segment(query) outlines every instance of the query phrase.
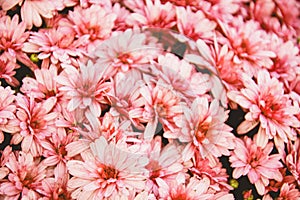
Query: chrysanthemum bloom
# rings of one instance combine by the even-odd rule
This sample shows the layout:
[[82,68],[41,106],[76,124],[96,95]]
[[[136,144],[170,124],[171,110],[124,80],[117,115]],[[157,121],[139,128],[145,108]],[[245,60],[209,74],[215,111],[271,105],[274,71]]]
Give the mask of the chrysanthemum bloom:
[[234,136],[231,132],[232,128],[225,124],[228,117],[228,112],[225,112],[223,108],[219,105],[219,103],[215,98],[210,104],[206,97],[200,97],[195,99],[190,108],[185,108],[183,118],[179,120],[176,124],[181,127],[181,131],[178,137],[180,142],[186,143],[186,147],[183,151],[183,159],[186,161],[193,157],[196,154],[200,153],[201,157],[204,158],[210,155],[214,156],[219,157],[223,155],[230,155],[229,149],[234,149]]
[[115,3],[112,8],[111,11],[117,15],[117,17],[115,21],[115,25],[113,29],[115,31],[124,31],[129,28],[129,27],[126,22],[127,17],[131,14],[130,13],[129,10],[124,7],[119,4],[121,3]]
[[92,55],[97,59],[96,64],[101,66],[101,68],[104,72],[106,77],[111,77],[115,75],[119,71],[125,72],[133,68],[137,68],[141,70],[146,70],[147,64],[157,55],[157,51],[151,45],[147,45],[146,42],[147,37],[146,34],[136,32],[131,29],[127,29],[126,31],[118,34],[102,43],[96,48],[95,52],[88,52]]
[[142,27],[146,27],[167,28],[172,28],[176,23],[176,15],[174,7],[170,2],[163,4],[158,0],[145,0],[145,5],[139,8],[135,8],[133,9],[134,13],[130,14],[130,15],[127,19],[127,24],[131,26]]
[[155,67],[153,70],[155,74],[159,79],[163,80],[168,87],[172,87],[174,90],[182,100],[189,104],[197,96],[202,96],[208,92],[211,88],[211,84],[209,79],[209,75],[200,73],[197,73],[195,67],[185,60],[181,60],[174,55],[170,53],[166,53],[165,55],[158,55],[158,63],[154,65]]
[[297,110],[292,105],[288,95],[284,94],[283,84],[279,82],[275,77],[271,78],[267,70],[261,70],[258,72],[257,83],[252,78],[245,74],[242,75],[242,80],[245,87],[239,91],[231,91],[227,94],[230,99],[238,104],[243,108],[248,110],[248,112],[245,116],[245,120],[238,126],[237,132],[241,134],[246,133],[260,123],[258,132],[255,139],[257,145],[263,147],[267,144],[268,140],[274,138],[275,144],[279,151],[284,149],[284,143],[286,143],[290,140],[294,140],[296,135],[295,131],[290,127],[299,127],[300,123],[294,115],[297,114]]
[[55,6],[54,1],[41,0],[35,1],[37,0],[8,0],[10,1],[4,0],[0,0],[0,4],[3,10],[9,10],[18,5],[22,6],[21,7],[21,12],[22,22],[23,20],[26,24],[26,29],[31,29],[33,25],[39,28],[42,24],[42,17],[47,18],[51,18],[54,16],[55,12]]
[[20,89],[20,91],[27,95],[40,100],[45,100],[50,97],[54,97],[58,99],[62,94],[58,94],[58,90],[56,81],[57,73],[57,67],[53,65],[52,65],[47,69],[36,69],[34,72],[35,78],[27,77],[23,78],[22,81],[23,83]]
[[56,132],[55,122],[56,116],[57,118],[57,113],[52,110],[56,102],[56,100],[53,96],[44,101],[37,103],[34,98],[24,96],[19,93],[16,97],[16,104],[18,105],[16,115],[19,121],[19,127],[21,132],[14,134],[11,142],[14,144],[18,144],[22,141],[21,145],[22,149],[26,153],[30,151],[34,157],[41,155],[42,151],[42,147],[40,145],[40,140],[46,137],[51,136],[51,134]]
[[69,172],[73,177],[69,180],[68,185],[69,188],[72,192],[72,198],[81,200],[82,199],[111,199],[128,198],[130,191],[142,191],[145,187],[145,175],[146,171],[145,166],[148,162],[148,160],[137,153],[130,153],[123,144],[108,143],[103,136],[100,138],[90,145],[91,151],[90,155],[86,155],[82,154],[83,161],[73,160],[69,161],[67,165]]
[[15,87],[19,85],[19,81],[13,76],[17,73],[14,70],[19,68],[20,66],[5,56],[0,56],[0,79],[4,79],[10,85]]
[[161,83],[157,82],[159,83],[153,84],[152,83],[147,86],[141,87],[140,92],[145,99],[145,106],[143,114],[143,118],[147,120],[147,124],[144,133],[144,139],[149,140],[153,139],[155,132],[159,121],[162,125],[165,133],[169,132],[168,137],[175,137],[172,133],[176,132],[178,128],[175,122],[176,117],[181,118],[179,117],[183,112],[183,102],[181,102],[181,98],[176,93],[173,88],[168,88],[166,84]]
[[111,84],[110,82],[105,82],[103,75],[103,72],[100,72],[99,68],[90,61],[85,65],[80,62],[80,69],[76,69],[76,68],[70,65],[66,66],[63,71],[57,78],[56,81],[60,84],[59,91],[64,92],[66,96],[68,103],[67,108],[70,113],[77,109],[81,109],[85,110],[85,117],[89,120],[90,124],[94,128],[98,127],[99,123],[97,117],[101,116],[101,104],[107,104],[107,94],[110,90]]
[[164,182],[166,185],[176,180],[177,175],[183,171],[183,167],[182,163],[181,156],[175,144],[169,144],[163,147],[162,146],[161,136],[157,136],[155,139],[148,143],[141,143],[142,149],[148,146],[145,152],[145,156],[149,158],[149,164],[145,166],[149,171],[149,176],[146,182],[146,190],[152,192],[157,197],[159,194],[159,187],[158,182]]
[[[284,199],[291,200],[299,200],[300,195],[300,191],[296,188],[295,189],[295,185],[286,183],[280,188],[280,192],[278,196],[277,198],[276,196],[276,200],[286,200]],[[266,195],[264,195],[262,200],[273,200],[273,198],[268,194]]]
[[114,26],[114,22],[116,19],[116,14],[109,12],[99,5],[92,5],[91,7],[84,9],[80,7],[75,7],[73,11],[69,12],[67,18],[63,18],[59,23],[60,26],[68,26],[76,31],[76,36],[79,37],[85,35],[89,35],[89,45],[88,43],[89,48],[93,48],[89,51],[93,51],[94,47],[91,45],[97,45],[101,41],[107,39],[110,35]]
[[33,69],[38,68],[37,67],[22,50],[22,48],[29,35],[29,32],[25,32],[26,25],[23,21],[19,23],[19,19],[18,15],[14,15],[14,17],[12,18],[8,17],[10,16],[5,16],[1,18],[0,19],[0,51],[4,52],[2,56],[6,56],[9,60],[16,62],[16,60],[20,61],[28,67],[33,70]]
[[[50,177],[42,180],[42,190],[39,192],[41,193],[43,197],[38,200],[52,200],[67,199],[71,199],[71,191],[70,193],[67,189],[67,181],[69,180],[62,180],[58,179],[58,181],[54,178]],[[68,175],[67,173],[66,175]]]
[[298,140],[300,139],[296,140],[294,144],[289,144],[289,150],[288,154],[285,159],[286,164],[290,172],[291,172],[300,187],[300,140]]
[[41,196],[39,192],[42,190],[42,182],[44,178],[46,178],[47,174],[46,167],[39,159],[35,159],[30,153],[27,154],[21,151],[15,155],[14,153],[11,153],[7,162],[5,165],[10,171],[8,175],[8,180],[1,182],[0,187],[0,195],[4,195],[5,200],[15,199],[19,199],[20,196],[23,199],[37,199]]
[[44,29],[40,29],[39,32],[32,32],[28,40],[24,45],[22,49],[24,52],[31,53],[38,53],[38,58],[43,61],[43,66],[49,66],[49,63],[52,64],[64,63],[69,64],[77,58],[81,58],[86,51],[82,48],[87,44],[88,36],[84,36],[79,38],[75,38],[75,34],[74,30],[68,27],[57,27],[59,28]]
[[236,139],[236,147],[229,158],[232,167],[234,168],[233,173],[233,178],[237,179],[238,178],[243,175],[247,175],[249,179],[250,183],[254,184],[257,190],[260,195],[265,195],[265,187],[269,185],[269,179],[274,179],[277,181],[281,181],[283,177],[279,170],[283,166],[280,161],[282,155],[278,154],[269,155],[273,148],[273,143],[269,143],[263,148],[258,146],[249,138],[245,136],[244,140]]
[[216,27],[217,25],[214,21],[210,21],[204,14],[200,9],[196,12],[191,11],[190,7],[185,8],[183,7],[176,7],[177,25],[177,27],[180,33],[192,39],[196,40],[200,38],[203,39],[207,39],[212,37],[213,35],[213,31]]
[[208,158],[203,159],[199,154],[196,154],[194,158],[192,160],[192,166],[188,168],[193,174],[195,177],[199,177],[201,179],[205,177],[209,178],[210,180],[210,190],[212,190],[218,192],[223,191],[227,192],[232,189],[233,189],[228,183],[228,175],[225,168],[222,168],[222,163],[216,157],[212,156]]
[[0,133],[0,143],[4,142],[4,138],[3,131],[9,133],[15,133],[19,131],[18,125],[18,120],[16,120],[16,116],[15,115],[16,109],[14,91],[9,87],[4,88],[0,85]]
[[267,68],[271,67],[273,63],[271,59],[277,55],[274,52],[266,48],[270,44],[270,40],[268,37],[266,32],[259,28],[259,24],[251,19],[249,22],[243,23],[239,22],[236,26],[238,27],[228,28],[226,35],[229,41],[231,49],[235,52],[234,61],[237,64],[242,64],[244,71],[252,75],[256,76],[259,69],[263,66]]
[[159,187],[159,199],[167,200],[180,199],[192,200],[203,199],[213,199],[214,194],[209,193],[209,189],[210,181],[208,178],[204,178],[200,180],[194,177],[192,177],[186,182],[188,183],[182,182],[167,184],[164,182],[158,181]]

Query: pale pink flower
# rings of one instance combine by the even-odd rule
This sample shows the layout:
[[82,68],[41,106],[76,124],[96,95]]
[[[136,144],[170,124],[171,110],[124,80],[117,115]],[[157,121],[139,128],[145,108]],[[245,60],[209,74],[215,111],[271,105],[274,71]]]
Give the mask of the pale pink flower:
[[200,155],[196,154],[194,158],[192,160],[192,165],[193,166],[189,167],[190,172],[192,172],[195,177],[199,177],[201,179],[205,177],[209,178],[210,180],[210,189],[217,192],[224,191],[228,191],[232,189],[233,189],[228,183],[228,175],[225,168],[222,168],[222,164],[217,158],[213,156],[209,156],[209,158],[207,158],[203,159]]
[[177,175],[182,172],[183,168],[180,152],[174,144],[169,144],[163,147],[162,146],[162,141],[160,136],[156,136],[154,140],[148,143],[142,143],[143,148],[149,147],[145,150],[145,154],[149,159],[149,163],[145,166],[149,171],[149,175],[146,182],[146,190],[152,192],[155,196],[159,196],[159,182],[161,185],[163,181],[166,185],[176,180]]
[[234,168],[233,173],[233,178],[237,179],[238,178],[243,175],[247,175],[249,179],[250,183],[255,184],[257,191],[260,195],[265,195],[265,187],[269,185],[269,179],[274,179],[278,181],[281,181],[283,177],[279,170],[283,166],[280,161],[282,155],[276,154],[269,155],[273,149],[273,143],[269,143],[263,148],[258,146],[249,138],[245,136],[244,140],[236,139],[236,147],[229,158],[232,167]]
[[67,26],[71,28],[75,31],[77,38],[85,35],[89,36],[89,41],[88,48],[92,48],[91,51],[96,47],[94,46],[101,41],[107,39],[110,35],[114,26],[114,22],[117,16],[113,13],[106,10],[99,5],[93,5],[85,9],[81,7],[75,7],[74,10],[69,12],[67,18],[63,18],[59,23],[60,26]]
[[296,134],[291,127],[299,127],[300,123],[294,115],[298,112],[292,105],[288,95],[284,94],[283,84],[279,82],[275,77],[271,78],[267,70],[261,70],[258,72],[257,83],[247,75],[243,73],[242,78],[245,87],[239,91],[232,91],[228,92],[228,97],[233,101],[248,111],[243,122],[238,126],[237,132],[241,134],[246,133],[260,123],[258,132],[255,139],[257,145],[263,147],[267,144],[268,140],[274,138],[275,144],[279,151],[284,150],[284,143],[287,143],[289,139],[294,141]]
[[102,71],[104,71],[105,76],[110,77],[114,76],[118,71],[125,72],[133,68],[137,68],[141,70],[146,70],[148,66],[149,61],[153,59],[156,56],[157,52],[150,44],[146,44],[147,40],[147,35],[143,33],[140,33],[131,29],[128,29],[124,32],[120,33],[101,43],[95,50],[95,52],[90,52],[91,55],[94,55],[95,59],[97,59],[96,64],[101,66]]
[[252,75],[256,76],[258,70],[262,67],[270,68],[273,63],[271,59],[277,55],[274,52],[266,48],[270,44],[270,40],[267,35],[265,31],[261,30],[258,23],[252,20],[245,22],[239,22],[236,27],[224,28],[228,30],[225,31],[231,48],[235,54],[234,59],[234,63],[238,64],[242,64],[244,71]]
[[181,129],[178,138],[180,142],[186,143],[185,149],[183,151],[183,155],[185,162],[196,155],[195,154],[201,153],[200,154],[203,159],[209,155],[219,157],[223,155],[230,155],[229,149],[234,149],[234,136],[231,132],[232,128],[225,124],[228,117],[228,112],[225,112],[224,109],[219,104],[218,100],[214,99],[210,103],[206,97],[200,97],[195,99],[190,108],[184,108],[184,114],[181,119],[177,120],[178,127],[179,125]]
[[276,198],[279,200],[291,199],[291,200],[295,199],[295,200],[300,198],[300,193],[299,189],[296,188],[295,185],[286,183],[281,187],[279,197]]
[[285,159],[285,162],[289,170],[292,174],[297,182],[297,183],[300,187],[300,140],[296,140],[294,144],[292,144],[290,143],[288,147],[289,151],[288,154]]
[[33,25],[39,28],[42,24],[42,17],[44,18],[48,18],[48,19],[53,17],[55,13],[55,7],[54,2],[56,1],[40,0],[8,0],[10,1],[4,0],[0,0],[0,4],[3,9],[5,10],[9,10],[13,8],[14,6],[19,5],[21,6],[21,14],[22,20],[26,23],[26,27],[27,29],[31,29]]
[[209,79],[210,79],[209,75],[204,74],[200,73],[197,73],[195,67],[185,60],[181,60],[174,55],[170,53],[166,53],[165,55],[158,55],[158,62],[153,70],[155,75],[156,76],[175,90],[181,98],[183,100],[188,103],[198,96],[202,96],[208,92],[212,87]]
[[124,7],[119,3],[115,3],[112,8],[111,11],[117,15],[117,17],[115,21],[115,25],[113,29],[115,31],[124,31],[129,28],[129,27],[126,22],[126,20],[130,14],[129,10]]
[[18,69],[20,66],[5,56],[0,56],[0,78],[3,79],[9,84],[15,87],[19,85],[19,82],[14,76],[16,73],[15,69]]
[[48,98],[47,100],[37,103],[34,98],[30,97],[28,98],[20,94],[16,95],[17,110],[16,115],[19,121],[19,127],[21,132],[14,134],[11,142],[14,144],[18,144],[22,141],[21,145],[22,149],[26,153],[30,151],[33,156],[38,156],[42,154],[42,148],[40,145],[40,140],[45,138],[51,136],[51,134],[56,132],[55,121],[56,116],[57,118],[57,113],[52,111],[56,101],[54,97]]
[[84,156],[82,153],[83,161],[73,160],[69,161],[67,165],[69,172],[73,176],[68,183],[69,190],[72,190],[72,198],[77,199],[110,199],[127,198],[131,190],[140,191],[144,189],[145,185],[145,178],[144,174],[146,171],[145,166],[148,162],[146,158],[138,154],[138,152],[134,153],[129,152],[124,145],[120,144],[108,143],[103,136],[90,145],[91,149],[91,155]]
[[71,196],[71,191],[70,193],[67,189],[67,181],[69,180],[60,180],[58,181],[54,178],[50,178],[52,177],[43,179],[42,184],[42,190],[39,192],[44,196],[38,200],[53,200],[68,199],[72,199]]
[[3,131],[9,133],[15,133],[19,131],[19,129],[17,125],[18,124],[18,120],[16,120],[16,116],[15,115],[16,109],[14,91],[9,87],[3,88],[5,87],[0,86],[0,134],[0,143],[4,142],[4,138]]
[[29,35],[29,32],[25,32],[25,26],[26,26],[24,22],[19,23],[19,19],[18,15],[14,15],[14,17],[12,18],[8,17],[10,16],[5,16],[0,18],[0,50],[4,52],[2,55],[8,57],[6,58],[14,62],[17,60],[21,62],[31,69],[36,69],[37,67],[22,50],[22,48]]
[[182,182],[167,184],[163,182],[160,181],[158,182],[159,186],[159,193],[160,191],[159,199],[168,200],[179,199],[194,200],[203,199],[207,200],[209,199],[213,199],[213,194],[209,193],[209,189],[210,181],[208,178],[204,178],[200,180],[194,177],[192,177],[186,182]]
[[27,95],[27,96],[31,96],[36,99],[43,100],[47,99],[51,97],[56,97],[57,99],[63,94],[59,94],[56,81],[57,73],[57,67],[53,65],[51,65],[48,70],[43,68],[34,70],[34,72],[35,78],[27,77],[23,78],[22,81],[23,83],[20,89],[20,91]]
[[163,4],[158,0],[145,0],[145,5],[141,6],[143,7],[133,9],[134,12],[128,17],[126,21],[128,25],[133,26],[142,27],[146,27],[167,28],[172,28],[175,24],[176,26],[176,15],[174,7],[170,2]]
[[177,95],[174,89],[170,88],[165,84],[159,82],[155,84],[154,83],[150,83],[141,88],[140,91],[141,95],[145,98],[145,106],[144,110],[142,114],[143,118],[148,122],[145,129],[144,134],[144,139],[148,140],[152,139],[155,133],[159,121],[162,125],[166,135],[168,131],[168,137],[174,137],[173,133],[178,129],[177,125],[175,123],[176,117],[178,118],[183,112],[183,104],[179,95]]
[[185,8],[183,7],[176,7],[177,25],[177,27],[180,33],[192,39],[196,40],[200,38],[203,39],[209,39],[213,36],[213,32],[217,25],[214,21],[210,21],[204,14],[200,9],[196,12],[191,11],[190,7]]
[[66,27],[62,27],[47,29],[39,29],[39,32],[32,32],[28,40],[24,45],[22,49],[24,52],[31,53],[39,53],[38,58],[43,61],[43,65],[46,66],[48,65],[45,63],[55,64],[62,63],[71,64],[77,58],[81,58],[86,53],[83,48],[87,44],[88,36],[84,36],[77,39],[75,37],[75,32],[71,28],[64,26]]
[[89,121],[94,128],[100,125],[97,119],[101,114],[101,104],[108,104],[107,95],[111,86],[111,82],[105,82],[103,75],[99,70],[96,65],[89,61],[86,65],[80,62],[80,69],[76,69],[76,68],[70,65],[66,66],[63,72],[57,77],[56,81],[60,84],[59,91],[64,92],[68,101],[67,110],[71,112],[77,109],[81,109],[85,110],[85,116]]
[[42,188],[42,183],[43,179],[47,176],[46,166],[38,159],[33,157],[30,153],[27,154],[21,151],[17,153],[10,153],[8,161],[4,164],[10,171],[8,175],[8,180],[1,182],[0,187],[0,194],[2,194],[6,197],[3,199],[18,199],[20,196],[23,199],[38,199],[40,196],[40,191]]

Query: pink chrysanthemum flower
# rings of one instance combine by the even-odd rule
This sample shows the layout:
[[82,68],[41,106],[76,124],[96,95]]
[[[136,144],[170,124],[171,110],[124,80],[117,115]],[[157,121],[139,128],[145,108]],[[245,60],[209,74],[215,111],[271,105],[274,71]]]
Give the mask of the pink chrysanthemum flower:
[[14,91],[9,87],[4,88],[0,85],[0,133],[0,143],[4,142],[4,138],[3,131],[9,133],[15,133],[19,131],[19,129],[17,125],[18,124],[18,120],[16,120],[16,116],[15,115],[16,109]]
[[203,159],[200,155],[196,154],[194,158],[192,160],[192,165],[189,169],[194,175],[195,176],[200,178],[201,179],[205,177],[209,178],[210,180],[210,189],[216,191],[220,192],[221,191],[228,191],[233,188],[228,184],[228,175],[225,168],[222,168],[222,164],[218,159],[218,158],[211,156],[208,158]]
[[79,37],[86,35],[90,36],[89,37],[89,43],[88,45],[91,52],[96,47],[91,45],[97,45],[101,41],[107,39],[110,35],[114,26],[114,22],[116,19],[116,14],[107,11],[99,5],[93,5],[88,8],[84,9],[81,7],[75,7],[74,10],[68,13],[68,17],[61,20],[59,23],[60,26],[68,26],[76,31],[76,36]]
[[100,65],[104,72],[105,76],[110,77],[114,76],[118,71],[126,72],[133,68],[137,68],[143,70],[148,65],[145,65],[156,56],[157,52],[151,45],[146,44],[147,37],[146,34],[140,33],[128,28],[125,32],[117,34],[117,35],[107,40],[102,43],[96,48],[95,52],[89,52],[97,58],[96,64]]
[[29,36],[28,42],[24,43],[22,50],[28,53],[39,53],[38,58],[43,61],[43,66],[48,66],[49,64],[53,64],[64,63],[69,64],[76,61],[73,60],[82,57],[86,53],[82,48],[87,44],[88,36],[84,36],[77,39],[75,37],[75,32],[71,28],[67,27],[57,27],[59,28],[45,29],[40,29],[39,32],[32,32],[30,38]]
[[117,17],[115,21],[115,25],[113,29],[115,31],[124,31],[129,28],[129,27],[126,22],[126,20],[130,14],[129,10],[124,7],[119,3],[115,3],[112,8],[111,11],[117,15]]
[[271,59],[277,55],[273,51],[265,48],[269,46],[270,40],[267,35],[266,32],[259,28],[259,24],[252,20],[245,23],[238,22],[237,27],[230,28],[226,30],[226,34],[230,44],[230,46],[235,53],[234,60],[235,64],[242,64],[244,71],[252,75],[257,75],[257,71],[263,66],[267,68],[271,67],[273,63]]
[[285,159],[285,162],[289,170],[292,174],[297,182],[297,183],[300,187],[300,141],[299,139],[295,141],[295,144],[289,144],[289,150],[288,154]]
[[56,81],[60,84],[59,91],[65,92],[66,97],[68,102],[67,108],[69,112],[71,112],[77,109],[81,109],[85,110],[85,116],[89,121],[91,125],[95,128],[99,126],[99,122],[97,122],[97,117],[99,117],[101,113],[101,104],[107,104],[107,94],[110,90],[111,84],[110,82],[106,82],[103,78],[103,73],[99,72],[99,68],[90,61],[85,65],[80,62],[80,69],[76,69],[76,68],[70,65],[66,66],[63,72],[57,77]]
[[172,28],[176,23],[176,15],[174,7],[175,6],[168,2],[164,4],[161,3],[160,0],[145,0],[145,5],[140,8],[135,8],[133,13],[127,18],[127,24],[131,26],[144,27],[169,28]]
[[40,145],[40,140],[46,137],[51,136],[51,134],[56,132],[55,121],[57,114],[56,112],[53,112],[53,108],[56,103],[56,99],[53,97],[47,99],[47,100],[37,103],[33,97],[28,98],[20,94],[16,95],[16,102],[18,106],[17,109],[16,115],[19,121],[19,127],[21,132],[14,134],[11,142],[14,144],[18,144],[22,141],[21,145],[22,149],[26,153],[30,151],[34,157],[42,155],[42,148]]
[[146,158],[136,152],[137,153],[131,153],[127,151],[124,145],[118,144],[108,143],[103,136],[90,145],[91,149],[91,155],[84,156],[82,153],[83,161],[73,160],[69,161],[67,165],[69,172],[73,177],[69,180],[68,185],[69,189],[72,191],[72,198],[77,199],[111,199],[128,198],[131,191],[142,191],[145,187],[145,178],[144,174],[146,171],[145,166],[148,162]]
[[19,81],[13,76],[17,73],[14,70],[19,68],[20,66],[5,56],[0,56],[0,79],[4,79],[10,85],[15,87],[19,85]]
[[22,48],[29,35],[29,32],[25,32],[25,24],[26,23],[22,22],[19,23],[19,19],[18,15],[14,15],[14,17],[12,18],[8,17],[10,16],[5,16],[1,18],[0,19],[0,51],[4,52],[2,56],[6,56],[9,60],[16,62],[16,60],[20,61],[21,62],[33,70],[33,69],[38,68],[37,67],[22,50]]
[[23,83],[20,89],[20,91],[27,95],[40,100],[45,100],[51,97],[54,97],[58,99],[62,94],[60,94],[59,95],[56,81],[57,73],[57,67],[53,65],[52,65],[47,69],[36,69],[34,72],[35,78],[27,77],[23,78],[22,81]]
[[232,128],[225,124],[228,117],[228,112],[225,112],[216,99],[209,103],[208,99],[204,97],[200,97],[195,99],[190,108],[185,108],[183,118],[178,120],[177,124],[181,127],[181,131],[178,137],[179,141],[187,144],[183,151],[183,155],[185,162],[199,152],[203,159],[209,155],[219,157],[223,155],[230,155],[229,149],[234,149],[234,136],[231,132]]
[[44,196],[38,200],[53,200],[68,199],[72,199],[71,196],[71,191],[70,193],[67,189],[67,181],[69,180],[58,180],[58,182],[55,178],[49,177],[51,178],[47,178],[43,179],[42,184],[42,191],[39,192]]
[[145,99],[145,106],[144,110],[142,114],[143,118],[147,120],[147,124],[144,133],[144,139],[148,140],[152,139],[155,133],[159,121],[161,123],[166,135],[167,131],[169,133],[167,137],[174,137],[173,133],[178,129],[177,125],[175,123],[176,118],[181,118],[179,117],[183,112],[183,104],[179,95],[177,95],[173,88],[168,88],[167,84],[160,83],[152,84],[152,83],[147,86],[141,87],[140,92]]
[[280,161],[282,155],[278,154],[269,155],[273,148],[273,143],[269,143],[263,148],[258,146],[249,138],[245,136],[244,140],[236,139],[236,147],[229,158],[232,167],[234,168],[233,173],[233,178],[237,179],[238,178],[243,175],[247,175],[249,179],[250,183],[254,184],[257,190],[260,195],[265,195],[265,187],[269,185],[269,179],[274,179],[278,181],[281,181],[283,177],[279,170],[283,166]]
[[179,60],[179,58],[174,55],[170,53],[166,53],[168,54],[158,56],[158,62],[153,70],[157,77],[167,84],[168,84],[168,87],[172,87],[185,102],[190,103],[197,96],[202,96],[208,92],[212,87],[209,79],[209,75],[206,75],[201,73],[197,73],[195,67],[189,63],[185,60]]
[[227,96],[233,101],[240,105],[243,109],[248,109],[248,112],[245,116],[245,120],[238,126],[237,132],[241,134],[246,133],[260,123],[260,127],[255,139],[257,145],[263,147],[267,144],[268,140],[274,138],[275,144],[279,151],[284,150],[284,143],[287,143],[289,139],[294,141],[296,134],[291,127],[300,127],[300,123],[294,115],[297,114],[297,110],[292,105],[288,95],[284,94],[283,84],[279,82],[275,77],[271,78],[267,70],[259,70],[256,82],[247,75],[243,73],[242,78],[245,88],[241,89],[241,91],[230,91]]
[[4,195],[4,199],[18,199],[22,196],[22,199],[38,199],[40,196],[40,192],[42,189],[42,183],[43,179],[47,177],[46,165],[43,164],[39,159],[35,159],[30,153],[27,154],[21,151],[16,155],[13,153],[10,154],[8,160],[4,165],[11,171],[8,175],[8,180],[1,182],[0,187],[0,195]]
[[9,10],[18,5],[22,6],[21,7],[21,14],[22,20],[26,23],[26,27],[27,29],[31,29],[33,25],[39,28],[42,24],[42,17],[44,18],[48,18],[48,19],[53,17],[55,13],[55,6],[54,2],[57,0],[52,1],[44,0],[8,0],[10,1],[4,0],[0,0],[0,4],[3,10]]
[[145,153],[149,159],[149,163],[145,166],[149,171],[149,176],[146,182],[146,190],[149,191],[157,196],[159,195],[159,187],[158,182],[168,184],[175,181],[177,175],[182,172],[183,168],[181,156],[177,148],[174,144],[169,144],[163,147],[162,148],[162,144],[161,137],[157,136],[154,140],[147,144],[146,144],[140,144],[145,146],[140,148],[145,148],[146,145],[148,146]]
[[203,199],[213,199],[213,194],[209,193],[209,189],[210,181],[208,178],[204,178],[200,180],[194,177],[193,177],[189,179],[187,183],[183,182],[182,182],[167,184],[164,182],[158,181],[159,187],[159,199],[167,200],[180,199],[192,200]]
[[216,27],[217,25],[214,21],[210,21],[204,14],[200,9],[196,12],[191,11],[190,7],[185,8],[183,7],[176,7],[177,25],[177,27],[180,33],[192,39],[196,40],[200,38],[203,39],[207,39],[212,37],[213,35],[213,31]]

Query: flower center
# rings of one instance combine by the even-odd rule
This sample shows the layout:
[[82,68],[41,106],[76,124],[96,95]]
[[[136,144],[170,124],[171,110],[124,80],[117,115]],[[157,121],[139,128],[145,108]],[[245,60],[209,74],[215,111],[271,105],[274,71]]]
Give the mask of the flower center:
[[117,179],[118,172],[117,171],[115,168],[108,166],[104,166],[104,169],[103,167],[101,177],[105,180],[113,179]]
[[194,130],[195,132],[195,136],[198,142],[201,143],[206,137],[206,135],[210,127],[210,122],[211,124],[212,119],[213,118],[209,117],[204,121],[200,121]]

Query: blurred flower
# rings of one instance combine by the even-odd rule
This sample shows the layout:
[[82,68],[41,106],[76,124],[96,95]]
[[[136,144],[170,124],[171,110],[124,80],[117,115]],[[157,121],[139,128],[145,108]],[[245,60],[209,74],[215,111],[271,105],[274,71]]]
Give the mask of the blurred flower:
[[238,178],[243,175],[247,175],[249,179],[250,183],[255,184],[257,191],[260,195],[265,195],[265,188],[269,183],[269,179],[274,179],[278,181],[281,181],[283,177],[278,169],[284,166],[280,163],[281,155],[277,154],[269,155],[273,148],[273,143],[269,143],[263,148],[258,146],[249,138],[245,136],[244,140],[236,139],[236,147],[231,154],[229,158],[232,167],[234,168],[233,173],[233,178],[237,179]]

